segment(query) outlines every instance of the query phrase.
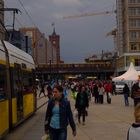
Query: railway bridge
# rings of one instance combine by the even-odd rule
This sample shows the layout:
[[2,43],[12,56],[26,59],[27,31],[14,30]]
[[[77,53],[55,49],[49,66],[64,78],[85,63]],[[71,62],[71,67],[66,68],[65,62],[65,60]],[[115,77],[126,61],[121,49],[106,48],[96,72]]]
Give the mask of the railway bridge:
[[73,64],[75,63],[71,64],[53,64],[43,65],[39,65],[36,69],[36,74],[40,77],[44,77],[45,79],[49,77],[47,76],[58,77],[63,77],[61,76],[65,77],[67,75],[77,75],[81,74],[79,75],[90,76],[95,76],[100,79],[106,79],[110,77],[110,76],[114,74],[115,69],[111,63],[107,62],[108,63],[97,63],[99,64],[95,63],[94,64],[92,63],[81,63],[77,64],[79,63]]

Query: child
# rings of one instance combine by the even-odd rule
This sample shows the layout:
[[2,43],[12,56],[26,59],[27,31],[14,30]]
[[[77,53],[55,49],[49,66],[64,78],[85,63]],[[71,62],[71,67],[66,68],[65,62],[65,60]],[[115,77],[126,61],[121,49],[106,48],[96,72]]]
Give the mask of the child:
[[134,115],[135,119],[135,123],[132,124],[128,131],[127,140],[140,140],[140,103],[136,105],[138,106],[135,107]]

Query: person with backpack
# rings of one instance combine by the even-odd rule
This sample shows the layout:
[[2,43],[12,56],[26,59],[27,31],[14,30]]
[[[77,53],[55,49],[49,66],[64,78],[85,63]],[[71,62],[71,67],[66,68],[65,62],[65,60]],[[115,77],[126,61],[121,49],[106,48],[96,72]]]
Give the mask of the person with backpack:
[[140,104],[140,82],[138,81],[132,86],[131,93],[132,91],[131,96],[131,97],[134,101],[134,106],[136,106],[139,102]]

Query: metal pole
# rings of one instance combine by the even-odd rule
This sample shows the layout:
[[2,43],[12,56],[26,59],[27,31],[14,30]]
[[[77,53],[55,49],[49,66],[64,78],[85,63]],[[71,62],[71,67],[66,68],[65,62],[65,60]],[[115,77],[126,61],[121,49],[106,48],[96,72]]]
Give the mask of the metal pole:
[[50,69],[50,81],[51,79],[51,60],[49,60],[50,65],[49,63]]
[[25,36],[25,50],[28,54],[28,36]]

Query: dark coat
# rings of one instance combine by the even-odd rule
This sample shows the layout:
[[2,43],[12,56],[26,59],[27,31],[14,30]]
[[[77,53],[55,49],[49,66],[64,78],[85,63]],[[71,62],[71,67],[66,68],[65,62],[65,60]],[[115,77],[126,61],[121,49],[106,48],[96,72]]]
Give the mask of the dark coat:
[[[64,99],[63,98],[60,102],[60,106],[58,107],[60,107],[59,112],[60,110],[60,128],[66,128],[68,124],[69,122],[70,124],[70,125],[73,131],[77,130],[76,129],[76,126],[74,122],[72,113],[70,105],[70,102],[68,100]],[[51,99],[48,103],[47,112],[46,110],[45,125],[45,131],[49,130],[50,126],[50,122],[53,114],[52,115],[52,110],[55,104],[55,100],[53,99]]]
[[140,89],[138,81],[137,83],[135,83],[132,87],[132,92],[131,96],[133,99],[136,98],[140,98]]
[[93,96],[98,97],[99,93],[98,90],[98,86],[95,84],[93,88]]
[[[79,109],[80,108],[85,108],[89,106],[88,97],[87,93],[85,92],[83,93],[78,93],[77,96],[76,101],[75,108]],[[84,97],[83,100],[84,98],[83,102],[83,106],[80,105],[81,95],[82,94],[84,94]]]
[[130,91],[128,85],[127,87],[126,83],[123,89],[123,94],[125,94],[129,95]]

